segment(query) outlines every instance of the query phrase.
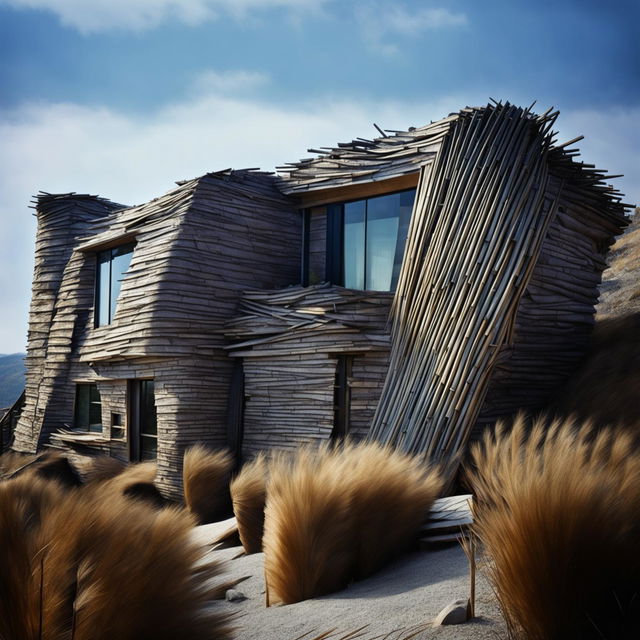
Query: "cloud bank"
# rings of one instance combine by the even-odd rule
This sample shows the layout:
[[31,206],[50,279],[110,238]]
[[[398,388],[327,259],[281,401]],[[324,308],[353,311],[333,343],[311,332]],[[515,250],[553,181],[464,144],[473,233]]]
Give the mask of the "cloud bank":
[[322,6],[332,0],[0,0],[0,4],[20,9],[44,10],[54,13],[65,26],[74,28],[85,34],[115,29],[135,31],[145,31],[156,27],[165,21],[174,20],[193,26],[214,20],[221,16],[229,16],[235,19],[244,19],[252,14],[281,8],[296,17],[306,14],[318,12]]

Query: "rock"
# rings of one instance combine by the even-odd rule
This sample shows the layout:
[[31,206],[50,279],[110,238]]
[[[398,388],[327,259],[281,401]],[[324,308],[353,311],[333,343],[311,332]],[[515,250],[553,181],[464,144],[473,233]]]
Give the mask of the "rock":
[[460,624],[466,622],[470,617],[470,604],[468,600],[456,600],[443,608],[434,621],[434,626]]
[[228,589],[225,595],[225,599],[230,602],[237,602],[245,600],[246,596],[242,592],[235,589]]

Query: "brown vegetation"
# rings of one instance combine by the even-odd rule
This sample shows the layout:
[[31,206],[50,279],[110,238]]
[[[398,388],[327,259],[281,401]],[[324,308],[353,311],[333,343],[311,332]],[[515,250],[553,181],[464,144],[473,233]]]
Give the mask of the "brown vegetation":
[[637,208],[625,233],[621,235],[613,246],[608,257],[608,267],[603,274],[603,281],[600,300],[598,307],[598,319],[602,319],[640,313],[640,208]]
[[609,266],[603,275],[600,301],[597,308],[596,322],[588,351],[578,369],[558,393],[548,409],[549,413],[565,416],[571,415],[580,421],[589,420],[599,427],[613,425],[636,430],[640,418],[640,211],[637,209],[630,226],[614,245],[609,256]]
[[226,620],[209,608],[214,591],[207,582],[216,574],[216,566],[197,566],[202,551],[190,539],[192,519],[183,509],[167,509],[157,511],[114,495],[107,501],[93,491],[73,490],[65,493],[57,483],[26,476],[0,483],[0,637],[15,640],[107,640],[128,640],[189,638],[195,640],[229,637]]
[[82,459],[76,463],[85,483],[96,483],[111,479],[124,471],[128,464],[115,458],[104,455],[100,455],[89,458]]
[[259,454],[254,460],[244,465],[239,474],[231,481],[230,488],[234,514],[237,521],[239,534],[242,545],[247,554],[256,553],[262,551],[262,541],[264,530],[264,513],[266,498],[267,472],[267,464],[263,454]]
[[229,516],[231,512],[231,500],[229,492],[230,473],[233,466],[233,461],[229,453],[225,451],[212,451],[201,445],[197,445],[188,449],[184,454],[183,477],[184,497],[187,507],[196,518],[199,524],[203,524],[217,521]]
[[291,457],[280,456],[271,462],[267,492],[263,546],[265,555],[265,575],[269,598],[273,601],[291,603],[343,589],[353,579],[369,575],[396,554],[404,550],[409,542],[416,537],[430,505],[442,485],[437,474],[426,472],[415,458],[372,443],[334,448],[322,447],[318,449],[304,448]]
[[640,541],[640,457],[629,434],[610,431],[594,432],[588,425],[577,429],[569,422],[556,422],[549,427],[539,419],[528,436],[524,419],[520,416],[510,433],[501,425],[494,436],[487,434],[482,444],[474,447],[473,458],[476,468],[470,476],[477,495],[474,528],[490,560],[490,574],[512,637],[533,640],[607,638],[636,638],[640,633],[640,557],[637,552]]
[[640,313],[627,316],[600,320],[595,326],[590,349],[581,367],[576,371],[549,409],[552,413],[575,416],[579,421],[590,420],[597,426],[615,425],[636,430],[640,419]]
[[365,578],[377,571],[395,556],[407,550],[427,517],[431,505],[442,489],[442,482],[438,472],[425,470],[425,463],[421,458],[400,453],[387,446],[383,446],[376,443],[365,445],[347,445],[344,450],[345,482],[350,486],[357,548],[355,575],[357,579]]
[[171,503],[163,498],[154,483],[158,467],[154,461],[127,465],[119,474],[100,482],[88,484],[100,499],[107,500],[115,498],[126,497],[132,500],[145,503],[156,508],[167,506]]

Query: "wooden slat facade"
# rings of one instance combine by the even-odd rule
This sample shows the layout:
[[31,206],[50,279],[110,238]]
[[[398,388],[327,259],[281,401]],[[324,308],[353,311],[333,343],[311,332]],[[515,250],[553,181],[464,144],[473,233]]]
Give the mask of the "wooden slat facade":
[[[577,161],[575,150],[554,146],[552,129],[557,113],[538,115],[506,103],[464,110],[427,126],[312,151],[315,156],[280,168],[280,176],[250,170],[218,172],[185,182],[160,198],[132,208],[91,196],[42,194],[37,200],[38,230],[29,331],[26,400],[12,446],[30,452],[45,444],[104,452],[127,460],[130,454],[128,385],[134,380],[153,379],[158,423],[158,484],[168,497],[180,496],[182,452],[195,441],[222,448],[230,442],[242,458],[266,449],[295,447],[302,442],[325,440],[345,429],[356,439],[371,437],[445,461],[458,454],[485,426],[520,409],[536,409],[573,369],[588,342],[605,253],[627,221],[619,194],[603,183],[604,173]],[[417,190],[397,292],[352,291],[327,282],[328,205],[413,188]],[[135,242],[112,322],[106,326],[93,326],[97,251]],[[76,383],[95,382],[101,394],[103,431],[79,442],[57,430],[73,422]],[[111,424],[113,413],[121,417],[122,430]]]

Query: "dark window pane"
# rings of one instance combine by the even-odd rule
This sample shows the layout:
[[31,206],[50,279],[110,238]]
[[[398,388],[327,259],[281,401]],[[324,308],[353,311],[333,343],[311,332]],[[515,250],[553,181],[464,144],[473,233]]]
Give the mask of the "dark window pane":
[[141,381],[141,407],[140,430],[141,435],[157,435],[157,420],[154,395],[154,382],[149,380]]
[[344,282],[344,287],[355,289],[365,289],[365,226],[366,200],[344,204],[344,244],[343,248]]
[[343,270],[343,285],[348,288],[384,291],[392,291],[396,288],[403,257],[415,195],[415,189],[343,204],[344,217],[342,230],[343,236],[342,254]]
[[101,398],[96,384],[83,383],[76,385],[76,398],[74,424],[76,428],[88,431],[98,432],[102,432],[101,417]]
[[79,384],[76,387],[76,404],[75,411],[74,426],[79,429],[87,430],[89,425],[89,406],[90,402],[89,393],[89,385]]
[[98,261],[96,278],[95,315],[95,326],[103,326],[111,323],[114,317],[122,279],[130,264],[134,245],[128,244],[98,253],[97,260]]
[[101,400],[101,398],[96,384],[89,385],[89,397],[90,397],[88,426],[90,431],[102,432]]
[[140,454],[141,460],[155,460],[157,457],[157,436],[153,436],[145,434],[141,434],[140,441]]

